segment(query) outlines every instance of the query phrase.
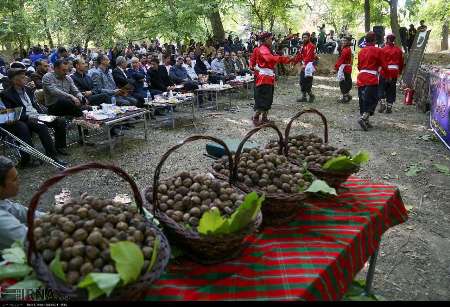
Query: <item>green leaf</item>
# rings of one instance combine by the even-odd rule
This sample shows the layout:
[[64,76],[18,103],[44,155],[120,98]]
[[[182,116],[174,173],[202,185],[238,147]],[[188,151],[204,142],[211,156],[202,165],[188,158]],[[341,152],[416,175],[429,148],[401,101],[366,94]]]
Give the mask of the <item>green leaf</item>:
[[25,264],[26,262],[26,257],[21,241],[16,241],[18,242],[14,242],[10,248],[5,249],[1,252],[3,260],[10,263]]
[[361,151],[356,154],[356,155],[352,157],[344,156],[339,156],[331,159],[326,162],[322,167],[322,168],[326,170],[337,171],[345,171],[353,169],[358,166],[368,161],[369,159],[369,155],[366,151]]
[[412,176],[416,176],[419,172],[422,172],[425,168],[418,164],[411,164],[408,168],[406,172],[406,175],[410,177]]
[[250,222],[254,220],[261,209],[261,206],[265,199],[265,197],[263,194],[260,198],[256,192],[251,192],[245,196],[244,201],[239,207],[231,216],[227,221],[228,226],[227,233],[234,233],[247,226]]
[[36,279],[29,279],[21,281],[20,281],[13,285],[7,288],[8,289],[31,289],[36,290],[42,287],[44,287],[43,286],[42,282]]
[[116,269],[124,283],[125,284],[136,280],[139,276],[143,266],[144,262],[144,256],[139,246],[132,242],[128,241],[121,241],[123,242],[114,243],[110,244],[110,249],[111,259],[115,260]]
[[8,278],[22,278],[29,274],[32,270],[28,265],[24,264],[8,264],[10,265],[5,265],[0,267],[0,280],[2,280]]
[[337,194],[336,190],[328,185],[325,181],[319,180],[318,179],[313,181],[309,188],[305,190],[305,192],[314,193],[320,193],[333,195],[337,195]]
[[440,164],[433,164],[434,167],[441,173],[448,175],[450,175],[450,170],[448,166]]
[[66,277],[61,264],[60,259],[60,254],[61,250],[59,248],[54,259],[51,261],[50,265],[50,269],[55,276],[64,281],[66,281]]
[[361,151],[356,154],[356,155],[351,158],[352,162],[359,165],[363,163],[368,162],[370,158],[369,155],[366,151]]
[[89,296],[89,301],[96,298],[103,294],[109,296],[120,281],[120,276],[116,273],[90,273],[76,286],[79,288],[87,288]]
[[150,272],[156,262],[160,245],[160,237],[157,237],[154,243],[152,254],[149,266],[147,272]]
[[225,224],[225,219],[220,215],[220,211],[216,208],[213,209],[204,213],[201,218],[199,222],[199,227],[198,225],[197,231],[201,234],[207,235],[212,234],[220,234],[223,229],[223,225]]

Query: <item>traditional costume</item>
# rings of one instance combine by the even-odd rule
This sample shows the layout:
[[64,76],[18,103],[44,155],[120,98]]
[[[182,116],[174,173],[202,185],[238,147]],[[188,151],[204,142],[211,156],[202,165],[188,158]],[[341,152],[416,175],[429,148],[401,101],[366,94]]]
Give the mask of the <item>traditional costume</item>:
[[312,94],[313,75],[316,69],[315,62],[318,58],[316,54],[316,47],[310,40],[310,33],[305,33],[301,36],[303,37],[307,36],[308,38],[306,42],[304,37],[304,40],[302,47],[295,57],[293,61],[294,65],[300,62],[302,63],[302,68],[300,72],[300,86],[302,94],[302,98],[297,100],[299,102],[307,102],[306,95],[307,93],[309,96],[309,102],[313,102],[316,96]]
[[335,65],[335,69],[337,72],[337,79],[339,82],[340,89],[342,94],[342,98],[337,101],[341,103],[345,103],[350,102],[352,98],[349,94],[352,87],[352,80],[351,76],[352,70],[352,60],[353,58],[351,49],[348,44],[348,40],[346,38],[346,43],[340,53],[340,55]]
[[403,53],[401,49],[394,44],[395,39],[395,35],[391,34],[386,37],[386,45],[382,48],[383,56],[384,61],[386,66],[385,69],[381,70],[381,73],[379,85],[379,89],[378,93],[380,102],[379,112],[382,113],[386,110],[386,113],[392,113],[392,106],[396,99],[396,87],[397,79],[402,72],[403,68]]
[[[258,37],[261,44],[258,48],[254,49],[252,56],[254,63],[254,67],[257,72],[255,76],[256,80],[255,85],[255,103],[254,107],[255,113],[252,119],[255,126],[269,122],[267,116],[273,102],[275,75],[274,68],[279,63],[287,64],[291,61],[289,57],[283,56],[273,55],[271,48],[271,41],[272,34],[267,32],[262,32]],[[267,39],[270,43],[268,47]],[[260,121],[260,116],[262,113],[262,118]]]
[[385,67],[383,59],[383,53],[381,49],[375,46],[376,35],[373,31],[366,33],[366,46],[358,53],[358,67],[359,73],[357,77],[357,81],[360,111],[361,117],[358,122],[364,131],[366,131],[373,126],[369,123],[369,116],[373,115],[378,101],[378,93],[379,71]]

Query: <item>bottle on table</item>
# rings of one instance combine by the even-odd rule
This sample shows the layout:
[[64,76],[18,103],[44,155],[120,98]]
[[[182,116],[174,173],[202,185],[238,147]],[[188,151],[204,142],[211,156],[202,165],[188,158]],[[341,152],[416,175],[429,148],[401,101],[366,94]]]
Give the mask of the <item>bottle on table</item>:
[[111,97],[111,102],[112,106],[116,106],[116,97],[114,96]]

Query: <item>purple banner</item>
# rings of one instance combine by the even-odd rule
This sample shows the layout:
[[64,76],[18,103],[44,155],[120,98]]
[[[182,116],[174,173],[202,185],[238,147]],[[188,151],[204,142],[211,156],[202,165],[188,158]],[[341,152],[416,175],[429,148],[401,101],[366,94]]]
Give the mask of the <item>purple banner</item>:
[[435,133],[450,150],[450,70],[445,69],[444,69],[430,73],[430,96],[431,100],[430,123],[431,127]]

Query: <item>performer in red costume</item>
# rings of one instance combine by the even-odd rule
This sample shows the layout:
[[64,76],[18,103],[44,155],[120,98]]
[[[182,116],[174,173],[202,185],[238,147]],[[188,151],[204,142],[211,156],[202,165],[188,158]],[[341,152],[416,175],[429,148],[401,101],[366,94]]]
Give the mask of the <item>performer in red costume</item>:
[[255,91],[255,103],[254,107],[255,113],[252,118],[252,120],[255,126],[270,122],[267,117],[269,111],[273,102],[275,75],[274,68],[279,63],[286,64],[290,63],[291,59],[285,56],[280,56],[272,54],[272,41],[273,35],[268,32],[263,32],[258,35],[260,46],[254,50],[252,57],[255,64],[254,68],[259,72],[256,74]]
[[379,70],[384,69],[385,65],[383,59],[383,51],[379,48],[375,46],[376,36],[375,32],[371,31],[366,34],[366,46],[358,53],[358,67],[359,73],[357,77],[357,82],[361,118],[357,121],[364,131],[366,131],[373,126],[369,123],[369,116],[373,115],[378,101],[378,96]]
[[297,102],[307,102],[306,94],[310,95],[309,96],[309,102],[313,102],[316,96],[312,94],[313,74],[316,68],[314,62],[319,59],[316,54],[316,47],[310,40],[310,33],[306,32],[302,36],[303,43],[302,47],[295,57],[293,61],[294,64],[301,62],[300,71],[300,86],[302,94],[302,98],[298,99],[297,98]]
[[382,48],[383,53],[383,57],[386,67],[381,72],[379,84],[379,89],[378,93],[380,101],[380,106],[378,111],[382,114],[385,110],[387,114],[388,113],[392,113],[392,106],[396,99],[396,87],[397,79],[402,72],[404,63],[402,50],[394,44],[396,38],[394,34],[389,34],[386,38],[386,43],[384,48]]
[[351,45],[351,40],[347,37],[342,38],[342,49],[339,57],[335,65],[335,72],[337,72],[337,77],[342,95],[342,98],[338,99],[338,103],[347,103],[351,101],[352,97],[349,93],[352,87],[352,77],[351,79],[353,57],[352,52],[350,47]]

